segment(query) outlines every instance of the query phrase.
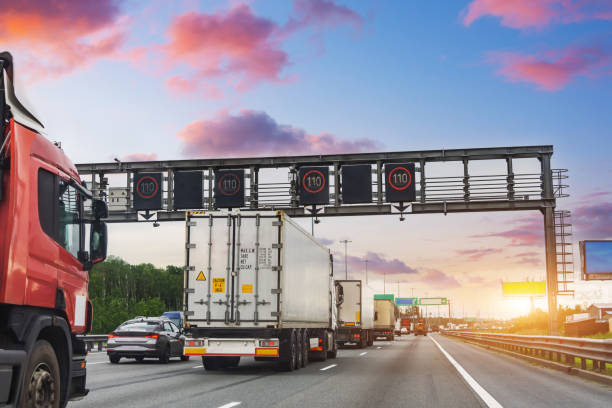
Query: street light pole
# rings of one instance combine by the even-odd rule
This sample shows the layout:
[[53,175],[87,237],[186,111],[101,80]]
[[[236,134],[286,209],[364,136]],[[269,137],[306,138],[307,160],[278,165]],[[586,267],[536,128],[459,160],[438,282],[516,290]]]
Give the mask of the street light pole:
[[367,286],[368,284],[368,262],[370,262],[366,259],[364,260],[365,266],[365,280]]
[[345,279],[348,280],[348,273],[347,254],[347,249],[348,243],[350,243],[353,241],[347,240],[346,239],[339,242],[344,243],[345,249]]
[[383,282],[384,294],[386,294],[386,271],[383,271]]

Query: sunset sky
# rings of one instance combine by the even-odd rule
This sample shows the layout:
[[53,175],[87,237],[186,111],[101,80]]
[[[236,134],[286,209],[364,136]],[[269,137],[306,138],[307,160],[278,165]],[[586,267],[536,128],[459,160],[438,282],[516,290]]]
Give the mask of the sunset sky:
[[[470,0],[441,3],[429,1],[255,0],[194,1],[32,0],[27,2],[3,1],[0,10],[0,45],[13,53],[18,78],[46,128],[48,138],[62,142],[62,147],[76,163],[141,160],[413,150],[554,144],[553,168],[569,168],[571,197],[558,201],[559,208],[571,210],[575,240],[612,238],[612,2],[605,0]],[[344,247],[338,241],[349,238],[349,275],[362,278],[365,258],[369,259],[369,283],[382,293],[384,272],[389,282],[387,290],[406,295],[451,297],[454,315],[511,316],[528,311],[528,300],[502,300],[500,280],[544,279],[545,273],[542,217],[539,213],[485,213],[412,216],[401,224],[397,217],[327,218],[315,227],[315,234],[337,254],[337,270],[344,271]],[[153,229],[150,225],[111,225],[109,252],[132,262],[150,262],[159,266],[183,264],[184,226],[177,222]],[[583,303],[582,299],[561,299],[560,303]],[[612,289],[604,287],[599,294],[612,297]],[[310,220],[299,221],[310,230]],[[576,249],[576,271],[581,266]]]

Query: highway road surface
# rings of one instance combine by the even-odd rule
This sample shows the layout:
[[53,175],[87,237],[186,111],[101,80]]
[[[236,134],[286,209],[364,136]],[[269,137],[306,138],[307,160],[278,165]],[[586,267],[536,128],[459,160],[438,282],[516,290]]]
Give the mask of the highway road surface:
[[166,366],[153,360],[137,363],[133,360],[123,360],[117,365],[110,365],[105,353],[93,353],[88,356],[88,386],[90,393],[84,400],[70,403],[70,408],[101,407],[210,407],[214,408],[249,407],[385,407],[612,407],[612,387],[607,386],[538,366],[436,334],[425,337],[404,336],[393,342],[380,341],[368,349],[341,349],[337,359],[311,363],[307,367],[291,373],[276,371],[273,364],[243,358],[239,367],[224,371],[208,372],[203,369],[200,358],[184,362],[174,358]]

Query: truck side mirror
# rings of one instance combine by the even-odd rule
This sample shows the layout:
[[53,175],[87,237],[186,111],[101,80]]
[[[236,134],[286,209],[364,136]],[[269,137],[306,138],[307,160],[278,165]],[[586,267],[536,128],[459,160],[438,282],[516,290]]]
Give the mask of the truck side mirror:
[[102,200],[100,200],[94,199],[93,202],[92,207],[92,211],[95,218],[97,220],[108,218],[108,207],[106,203]]
[[105,260],[107,255],[107,227],[106,223],[100,221],[96,221],[91,224],[90,237],[90,257],[92,265],[101,262]]

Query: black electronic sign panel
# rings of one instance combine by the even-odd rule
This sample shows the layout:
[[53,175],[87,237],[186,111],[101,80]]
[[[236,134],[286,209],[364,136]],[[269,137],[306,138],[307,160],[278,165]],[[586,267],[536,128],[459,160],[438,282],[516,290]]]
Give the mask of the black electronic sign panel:
[[237,170],[219,170],[215,171],[215,182],[214,186],[215,206],[218,208],[240,208],[245,206],[245,189],[244,187],[245,173],[243,169],[239,169]]
[[298,172],[300,205],[320,205],[329,203],[329,167],[301,167]]
[[369,203],[372,201],[372,167],[368,164],[363,165],[344,165],[341,167],[342,183],[342,202],[346,204]]
[[174,173],[173,205],[175,209],[199,209],[203,208],[203,171],[178,171]]
[[415,163],[394,163],[392,164],[385,164],[385,192],[387,202],[411,202],[416,200],[415,173]]
[[162,208],[162,173],[139,173],[134,174],[133,183],[133,198],[134,196],[133,206],[135,210],[158,210]]

